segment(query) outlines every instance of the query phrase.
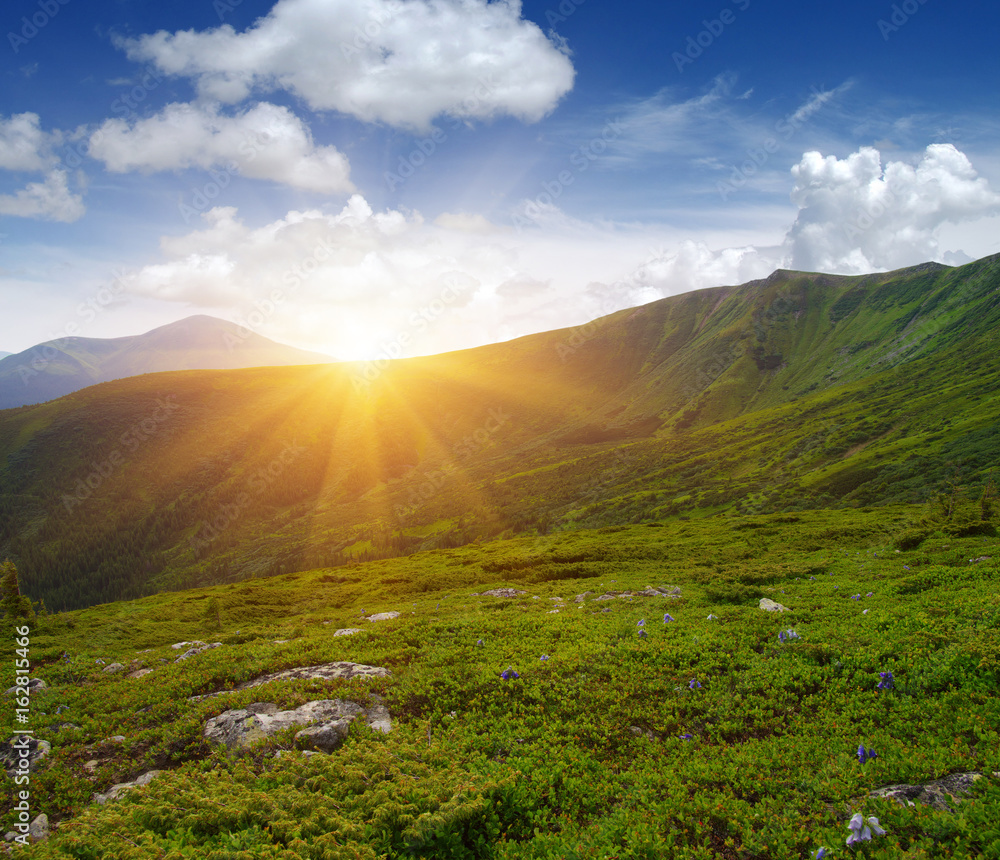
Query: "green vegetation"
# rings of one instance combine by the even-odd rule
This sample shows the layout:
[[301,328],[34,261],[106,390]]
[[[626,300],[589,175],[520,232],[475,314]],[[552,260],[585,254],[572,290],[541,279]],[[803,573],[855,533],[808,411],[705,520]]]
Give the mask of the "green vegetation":
[[348,365],[153,374],[95,386],[50,403],[0,413],[0,551],[19,567],[25,593],[58,611],[178,589],[399,556],[509,537],[711,516],[922,503],[960,484],[973,500],[981,497],[1000,458],[1000,333],[1000,256],[952,269],[934,264],[877,275],[846,277],[780,271],[763,281],[690,293],[621,312],[583,326],[448,355],[395,362],[385,369]]
[[[836,856],[957,858],[997,856],[1000,846],[1000,740],[1000,548],[978,497],[968,494],[951,509],[939,498],[922,505],[705,518],[521,538],[150,597],[38,618],[31,629],[33,674],[50,685],[32,696],[33,726],[53,747],[31,778],[33,813],[45,811],[57,829],[29,853],[37,858],[568,858],[811,858],[824,845]],[[347,697],[364,704],[375,692],[385,697],[394,727],[386,736],[355,724],[345,745],[331,755],[273,754],[279,741],[263,741],[241,753],[210,748],[201,735],[207,718],[257,700],[293,707],[313,699]],[[868,797],[871,789],[973,771],[986,774],[952,813]],[[365,681],[287,681],[193,702],[187,697],[225,690],[266,673],[337,659],[388,667],[392,676]],[[853,813],[877,817],[886,833],[857,850],[844,847]],[[165,771],[148,785],[101,807],[90,796],[153,768]],[[224,644],[177,664],[170,643],[210,637]],[[646,585],[680,587],[680,597],[595,598],[606,591],[642,590]],[[498,585],[528,592],[511,600],[472,594]],[[775,615],[758,609],[760,597],[773,597],[792,611]],[[360,614],[400,611],[399,619],[367,624]],[[914,528],[927,533],[905,550],[898,544]],[[3,811],[12,809],[13,780],[5,777]],[[975,516],[986,534],[953,527]],[[105,674],[98,660],[125,664],[120,674]],[[337,627],[363,626],[360,634],[334,638]],[[10,662],[0,665],[0,684],[13,683]],[[862,764],[856,754],[862,743],[878,757]],[[124,675],[144,666],[155,671],[138,679]],[[878,689],[884,672],[892,672],[892,689]],[[508,666],[520,677],[500,679]]]

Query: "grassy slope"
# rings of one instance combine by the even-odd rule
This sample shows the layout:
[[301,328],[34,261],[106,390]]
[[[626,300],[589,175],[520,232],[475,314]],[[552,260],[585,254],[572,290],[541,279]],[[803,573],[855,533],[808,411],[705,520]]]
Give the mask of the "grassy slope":
[[[32,593],[59,607],[136,596],[154,588],[199,584],[328,564],[364,554],[387,556],[514,533],[700,515],[733,505],[746,512],[921,500],[957,469],[975,486],[1000,455],[997,408],[998,257],[954,269],[932,265],[858,279],[782,272],[750,285],[702,290],[613,315],[588,325],[455,354],[397,362],[367,386],[356,386],[358,369],[351,365],[159,374],[97,386],[54,403],[0,414],[0,548],[15,557]],[[87,478],[98,485],[81,505],[65,498]],[[117,453],[121,458],[106,478],[93,473]]]
[[[50,842],[31,851],[38,858],[323,858],[810,857],[822,844],[845,856],[846,822],[854,811],[877,816],[887,833],[864,849],[871,858],[995,856],[1000,849],[1000,782],[985,779],[957,815],[866,798],[867,791],[887,784],[924,781],[958,771],[999,771],[1000,548],[995,538],[931,534],[917,550],[895,553],[891,541],[925,510],[889,506],[872,511],[834,510],[610,528],[501,542],[153,597],[40,619],[32,635],[33,674],[51,685],[33,699],[33,726],[54,744],[49,762],[31,778],[33,814],[44,810],[59,827]],[[290,707],[311,699],[350,696],[363,701],[369,691],[385,695],[395,721],[387,737],[357,730],[333,756],[272,758],[273,743],[230,755],[209,750],[201,739],[203,721],[227,708],[264,700]],[[393,676],[369,684],[289,682],[192,704],[185,697],[229,688],[267,671],[342,659],[389,667]],[[153,767],[168,771],[130,798],[98,809],[89,795]],[[592,599],[606,589],[641,588],[648,584],[680,586],[682,598]],[[160,664],[172,642],[197,638],[225,644],[181,664]],[[104,675],[96,659],[156,670],[141,680]],[[524,588],[529,594],[509,601],[471,595],[496,584]],[[758,610],[760,596],[772,596],[793,610],[779,617]],[[361,611],[402,611],[397,621],[367,625]],[[879,758],[862,766],[854,755],[859,742],[876,749]],[[895,674],[895,691],[876,693],[880,671]],[[334,638],[333,629],[362,625],[363,634]],[[212,597],[220,607],[221,629],[206,615]],[[791,627],[802,639],[781,645],[776,634]],[[580,609],[572,598],[583,590],[595,592]],[[509,665],[521,674],[514,682],[498,678]],[[12,684],[12,668],[3,662],[0,683]],[[53,727],[68,719],[80,728]]]

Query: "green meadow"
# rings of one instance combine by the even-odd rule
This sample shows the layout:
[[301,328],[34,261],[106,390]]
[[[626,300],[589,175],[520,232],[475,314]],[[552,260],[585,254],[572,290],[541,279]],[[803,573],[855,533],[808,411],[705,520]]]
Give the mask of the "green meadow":
[[[995,512],[988,496],[920,505],[705,517],[524,537],[172,593],[35,618],[31,634],[32,671],[49,685],[32,696],[32,725],[53,749],[30,779],[34,812],[46,811],[54,830],[46,842],[14,850],[38,858],[537,858],[775,858],[839,856],[930,858],[1000,857],[1000,722],[1000,571]],[[328,755],[293,751],[289,732],[238,751],[208,745],[201,732],[208,718],[259,700],[290,708],[314,699],[345,698],[362,704],[381,695],[392,715],[393,731],[382,735],[355,721],[343,746]],[[229,690],[264,673],[342,660],[388,668],[390,676],[363,681],[286,681],[193,702],[188,697]],[[873,789],[970,772],[985,774],[950,811],[868,796]],[[91,796],[154,768],[163,772],[149,784],[100,807]],[[848,821],[856,812],[877,819],[885,834],[848,849]],[[170,645],[185,640],[223,643],[179,664]],[[649,587],[679,588],[679,596],[599,596]],[[526,592],[508,599],[473,594],[499,586]],[[764,612],[757,605],[766,596],[786,606],[788,612]],[[5,777],[3,810],[13,809],[15,785]],[[126,671],[109,676],[98,661],[123,663]],[[399,611],[395,619],[370,624],[364,616]],[[353,636],[332,635],[347,626],[363,628]],[[13,684],[13,668],[4,664],[3,684]],[[154,669],[142,678],[123,677],[138,668]],[[860,762],[859,744],[878,757]]]

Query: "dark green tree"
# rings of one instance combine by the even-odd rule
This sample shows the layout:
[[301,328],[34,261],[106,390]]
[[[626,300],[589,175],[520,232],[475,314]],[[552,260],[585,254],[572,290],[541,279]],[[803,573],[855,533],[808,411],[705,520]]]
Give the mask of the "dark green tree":
[[19,620],[31,620],[34,614],[29,597],[21,594],[18,581],[18,574],[15,566],[10,560],[6,560],[0,568],[0,608],[3,612],[5,620],[10,623],[15,623]]

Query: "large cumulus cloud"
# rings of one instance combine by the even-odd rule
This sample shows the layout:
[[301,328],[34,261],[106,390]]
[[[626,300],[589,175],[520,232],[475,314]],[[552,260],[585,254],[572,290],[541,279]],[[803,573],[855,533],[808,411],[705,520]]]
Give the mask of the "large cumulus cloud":
[[242,33],[227,25],[204,31],[159,32],[121,42],[133,60],[152,63],[166,74],[193,78],[202,98],[225,103],[239,103],[256,90],[284,90],[300,98],[313,110],[334,110],[370,122],[381,122],[408,129],[425,129],[437,115],[483,120],[506,114],[531,122],[543,118],[572,86],[575,72],[569,58],[534,23],[522,19],[520,0],[280,0],[268,14]]

